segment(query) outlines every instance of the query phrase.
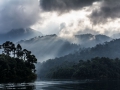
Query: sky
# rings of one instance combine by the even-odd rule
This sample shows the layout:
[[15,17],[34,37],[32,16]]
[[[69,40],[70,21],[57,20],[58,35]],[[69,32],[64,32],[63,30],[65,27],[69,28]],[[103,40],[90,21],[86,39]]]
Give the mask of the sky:
[[74,35],[81,34],[89,33],[96,34],[104,34],[109,35],[109,36],[120,32],[120,24],[119,26],[120,20],[120,0],[0,0],[0,33],[4,33],[9,31],[12,29],[22,28],[26,28],[30,27],[41,32],[45,35],[52,34],[57,34],[62,37],[65,36],[70,36],[70,37]]

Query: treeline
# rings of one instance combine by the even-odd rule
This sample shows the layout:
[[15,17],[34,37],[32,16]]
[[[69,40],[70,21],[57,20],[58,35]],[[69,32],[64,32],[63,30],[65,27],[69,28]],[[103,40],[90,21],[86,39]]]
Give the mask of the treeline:
[[38,73],[38,77],[45,77],[48,73],[50,70],[50,69],[55,68],[61,66],[65,66],[67,61],[68,62],[71,64],[69,64],[70,66],[74,64],[74,63],[78,63],[80,61],[78,60],[83,60],[85,61],[89,59],[91,59],[97,57],[107,57],[112,59],[119,58],[120,58],[120,39],[115,39],[117,40],[113,40],[109,42],[105,42],[104,44],[99,44],[94,47],[90,48],[85,48],[85,49],[83,48],[71,54],[66,55],[62,57],[53,59],[50,59],[45,62],[44,62],[40,65],[37,66],[41,68],[42,69],[39,69],[37,73]]
[[120,79],[120,59],[116,58],[117,59],[111,59],[103,57],[101,58],[97,57],[86,61],[80,60],[78,64],[74,64],[73,66],[69,66],[63,67],[61,66],[53,69],[49,71],[48,78],[61,79],[117,79],[115,78],[119,79],[118,78]]
[[0,49],[3,49],[2,54],[0,54],[0,83],[11,83],[26,82],[30,82],[35,80],[37,76],[36,77],[35,71],[36,71],[35,69],[35,65],[33,64],[37,63],[37,60],[35,56],[30,53],[32,52],[25,49],[22,50],[22,48],[20,44],[19,43],[16,47],[15,44],[9,41],[6,41],[6,42],[1,45],[0,44]]

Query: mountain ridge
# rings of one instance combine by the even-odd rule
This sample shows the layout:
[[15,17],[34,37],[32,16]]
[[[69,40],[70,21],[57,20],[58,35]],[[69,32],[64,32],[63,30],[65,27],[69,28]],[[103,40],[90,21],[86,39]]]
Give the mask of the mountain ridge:
[[[79,49],[80,47],[80,46],[75,44],[71,44],[71,43],[59,37],[55,34],[52,35],[40,36],[32,38],[28,40],[24,40],[17,42],[23,46],[21,47],[28,48],[26,49],[30,50],[35,54],[39,61],[42,61],[52,58],[63,56],[73,52]],[[37,51],[36,49],[37,47]]]
[[2,34],[0,34],[0,43],[2,43],[6,41],[10,41],[15,42],[22,40],[29,39],[36,36],[41,36],[44,34],[40,33],[42,32],[36,31],[30,28],[27,28],[23,29],[25,28],[21,28],[19,29],[13,29],[10,31],[6,33]]
[[[60,57],[71,53],[75,53],[74,52],[79,50],[80,48],[93,47],[94,45],[111,40],[111,38],[107,36],[103,35],[96,35],[97,38],[100,39],[102,39],[101,37],[105,38],[104,37],[108,39],[104,39],[102,41],[100,40],[100,42],[95,39],[93,41],[89,41],[90,38],[87,38],[85,43],[85,40],[82,41],[83,44],[79,43],[80,44],[72,43],[62,37],[57,36],[56,34],[51,34],[53,35],[40,36],[32,38],[28,40],[22,40],[18,42],[18,43],[22,45],[22,47],[26,48],[31,51],[36,55],[38,59],[41,59],[38,61],[42,61],[55,58],[58,57]],[[82,38],[77,37],[77,39],[80,39],[78,40],[85,38],[83,37],[90,36],[87,34],[86,34],[82,36]],[[91,35],[92,35],[93,38],[94,36],[95,35],[90,34]],[[87,45],[85,47],[85,45],[87,41]],[[91,43],[91,47],[90,45]]]
[[[112,59],[119,58],[120,58],[120,47],[119,49],[120,43],[120,39],[113,39],[112,41],[103,43],[104,44],[98,44],[94,47],[90,48],[86,48],[75,52],[71,54],[65,55],[65,56],[53,59],[50,59],[44,62],[39,65],[39,62],[37,66],[38,70],[37,75],[38,73],[38,77],[43,77],[47,75],[49,75],[49,71],[54,69],[58,67],[65,67],[63,66],[67,67],[66,66],[68,67],[74,65],[74,64],[80,62],[78,61],[82,60],[86,61],[96,57],[104,57]],[[43,72],[42,73],[42,74],[39,73]]]

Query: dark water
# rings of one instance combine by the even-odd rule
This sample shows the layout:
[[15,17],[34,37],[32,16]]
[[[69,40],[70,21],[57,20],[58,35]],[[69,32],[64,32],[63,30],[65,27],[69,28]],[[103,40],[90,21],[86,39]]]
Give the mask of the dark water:
[[25,84],[24,83],[20,84],[0,84],[0,90],[23,90],[21,89],[26,90],[120,90],[120,80],[103,80],[105,81],[101,80],[103,81],[99,80],[95,81],[89,80],[84,80],[82,81],[36,81],[35,83],[31,83]]

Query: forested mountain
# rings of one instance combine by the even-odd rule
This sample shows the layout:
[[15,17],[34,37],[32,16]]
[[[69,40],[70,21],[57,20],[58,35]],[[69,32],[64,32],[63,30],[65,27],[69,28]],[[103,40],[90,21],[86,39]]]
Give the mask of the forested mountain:
[[70,53],[72,53],[77,50],[79,50],[80,46],[80,45],[75,44],[71,44],[71,43],[61,38],[54,34],[52,35],[48,35],[40,37],[41,36],[33,38],[29,40],[25,40],[25,41],[23,40],[19,42],[17,42],[21,44],[23,48],[27,48],[27,49],[32,51],[36,56],[39,61],[43,61],[48,60],[48,59],[62,56],[66,55]]
[[15,42],[22,40],[24,40],[32,38],[36,36],[42,36],[42,33],[38,31],[36,31],[30,28],[24,28],[26,29],[21,28],[19,29],[13,29],[10,31],[6,33],[2,34],[0,34],[0,43],[2,43],[6,41],[10,41]]
[[28,49],[22,49],[21,45],[20,44],[16,45],[13,42],[7,41],[6,42],[1,45],[0,44],[0,49],[2,49],[2,53],[0,55],[0,83],[18,83],[31,82],[35,81],[37,77],[35,71],[36,71],[35,67],[35,63],[37,63],[37,59],[36,58],[31,52],[31,51],[26,50]]
[[53,70],[49,71],[51,74],[50,73],[48,77],[47,75],[47,77],[55,79],[120,79],[120,59],[116,58],[117,59],[111,59],[103,57],[101,58],[97,57],[86,61],[80,60],[78,64],[74,64],[73,66],[69,66],[54,68]]
[[[81,51],[81,50],[76,52],[72,54],[67,55],[63,57],[53,59],[49,59],[49,60],[43,63],[42,64],[40,67],[41,70],[38,70],[38,74],[40,74],[40,77],[45,76],[47,73],[48,75],[49,69],[50,71],[53,67],[54,68],[62,66],[60,67],[69,66],[70,66],[74,64],[74,63],[78,63],[80,59],[81,60],[86,60],[96,57],[105,57],[114,58],[112,59],[116,58],[120,58],[120,39],[115,39],[117,40],[113,40],[109,42],[105,42],[104,44],[99,44],[92,48],[87,48]],[[42,74],[39,73],[43,72],[42,73]],[[39,68],[39,65],[38,66]]]
[[97,34],[99,35],[86,34],[82,34],[80,35],[75,35],[75,39],[76,43],[81,45],[83,47],[93,47],[97,45],[97,44],[104,43],[104,42],[112,40],[113,39],[105,35]]
[[[42,61],[50,59],[57,57],[63,56],[74,52],[74,51],[78,51],[80,49],[78,48],[92,47],[99,43],[102,43],[106,41],[110,41],[111,39],[110,37],[103,35],[97,35],[87,34],[79,35],[75,35],[75,38],[70,41],[68,41],[62,37],[56,36],[58,35],[52,34],[54,35],[49,35],[38,37],[33,38],[29,40],[23,40],[17,43],[20,43],[23,47],[28,49],[29,50],[30,50],[35,54],[39,61]],[[72,44],[74,43],[70,43],[75,41],[77,43]]]

